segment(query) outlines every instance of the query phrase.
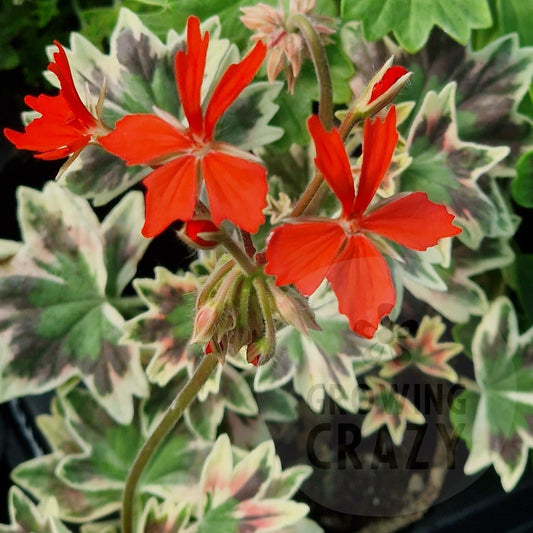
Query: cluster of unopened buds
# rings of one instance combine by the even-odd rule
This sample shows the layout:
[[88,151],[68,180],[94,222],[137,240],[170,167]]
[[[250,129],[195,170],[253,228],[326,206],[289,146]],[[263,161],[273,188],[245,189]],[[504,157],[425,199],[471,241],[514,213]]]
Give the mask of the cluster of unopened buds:
[[[338,299],[340,312],[345,314],[354,333],[372,338],[381,320],[395,305],[395,290],[383,253],[387,253],[386,239],[415,250],[424,250],[460,232],[445,206],[430,202],[424,192],[401,193],[376,203],[373,199],[390,165],[398,138],[395,106],[388,107],[411,75],[403,68],[387,62],[346,112],[336,115],[343,120],[339,128],[329,128],[315,115],[308,118],[307,127],[314,144],[317,180],[325,180],[341,204],[341,212],[337,218],[294,216],[272,230],[264,250],[256,250],[251,238],[265,221],[268,189],[267,170],[258,156],[215,138],[216,123],[256,75],[268,53],[267,74],[271,81],[284,69],[288,74],[289,91],[293,91],[303,58],[309,51],[296,26],[287,23],[298,15],[308,16],[322,42],[333,32],[325,18],[312,18],[313,1],[293,2],[287,21],[284,12],[262,5],[244,10],[243,22],[258,32],[255,45],[241,61],[228,67],[205,102],[201,96],[210,35],[200,30],[200,21],[192,15],[187,21],[186,48],[175,55],[177,91],[185,120],[181,120],[155,108],[153,114],[125,115],[111,128],[100,119],[105,86],[100,101],[93,107],[82,103],[73,81],[65,51],[59,43],[48,69],[56,75],[62,88],[57,96],[26,97],[26,103],[41,115],[28,124],[23,133],[7,129],[4,134],[16,147],[37,152],[36,157],[52,160],[70,156],[68,163],[88,144],[97,144],[129,165],[145,165],[154,169],[142,180],[145,188],[145,222],[142,232],[145,237],[155,237],[176,221],[184,222],[179,234],[189,245],[199,248],[226,247],[225,252],[198,295],[193,341],[201,343],[223,361],[226,353],[235,354],[245,347],[247,360],[255,365],[267,362],[275,352],[275,332],[280,323],[290,323],[304,333],[318,327],[305,300],[327,278]],[[355,124],[364,120],[361,166],[354,173],[344,143]],[[369,118],[382,112],[382,118]]]

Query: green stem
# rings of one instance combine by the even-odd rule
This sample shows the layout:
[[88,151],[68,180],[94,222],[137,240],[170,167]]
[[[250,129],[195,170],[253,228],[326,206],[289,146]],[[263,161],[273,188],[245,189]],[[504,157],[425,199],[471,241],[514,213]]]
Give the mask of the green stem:
[[[323,46],[317,33],[313,26],[305,15],[299,14],[294,14],[289,19],[287,26],[290,32],[291,26],[296,26],[301,32],[305,39],[314,65],[319,87],[319,117],[325,129],[330,130],[333,123],[333,92],[328,60]],[[291,215],[293,217],[302,215],[321,187],[323,181],[323,177],[318,171],[298,201]],[[327,192],[327,188],[321,190]]]
[[331,78],[327,56],[318,34],[312,24],[306,16],[300,13],[296,13],[289,18],[286,24],[288,31],[292,32],[295,27],[299,29],[305,40],[312,60],[314,65],[319,87],[319,117],[322,123],[327,130],[331,129],[333,121],[333,94]]
[[212,354],[206,354],[194,373],[167,410],[162,419],[143,445],[136,458],[128,475],[123,496],[122,517],[122,533],[133,533],[134,500],[137,484],[147,464],[160,444],[172,429],[180,418],[186,408],[195,397],[215,369],[218,363],[216,356]]
[[251,259],[240,245],[236,242],[226,233],[224,233],[221,243],[223,245],[243,271],[246,274],[250,276],[254,274],[257,269],[257,266]]

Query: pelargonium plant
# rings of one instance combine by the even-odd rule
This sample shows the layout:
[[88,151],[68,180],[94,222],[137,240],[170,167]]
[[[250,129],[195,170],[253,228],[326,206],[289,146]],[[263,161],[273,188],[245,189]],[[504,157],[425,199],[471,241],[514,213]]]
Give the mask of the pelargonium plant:
[[[309,519],[313,480],[324,463],[309,436],[319,420],[357,420],[362,439],[384,434],[400,449],[410,426],[421,427],[432,418],[409,392],[409,383],[455,394],[444,410],[446,444],[460,436],[470,450],[463,469],[471,475],[493,464],[505,490],[511,490],[523,474],[533,439],[533,348],[531,255],[522,254],[513,238],[520,222],[511,199],[525,207],[533,207],[531,134],[533,53],[513,34],[489,32],[491,13],[485,0],[424,1],[424,14],[400,2],[292,0],[244,7],[150,2],[119,9],[106,54],[80,33],[71,33],[69,44],[55,41],[46,49],[50,60],[46,75],[56,90],[27,98],[22,127],[3,130],[11,145],[44,160],[65,160],[57,176],[38,190],[22,186],[16,192],[22,241],[0,240],[0,401],[55,391],[48,414],[38,416],[37,424],[49,444],[49,452],[16,466],[9,498],[10,525],[0,525],[0,531],[84,532],[317,532],[329,528],[315,509]],[[177,254],[180,240],[190,248],[189,268],[175,272],[160,264],[151,278],[135,278],[138,262],[162,234],[174,234]],[[291,428],[307,443],[285,451]],[[433,497],[419,500],[425,510],[437,497],[443,476]],[[430,469],[445,471],[436,451]],[[92,208],[106,205],[106,215],[99,218]],[[351,493],[356,515],[358,494]]]

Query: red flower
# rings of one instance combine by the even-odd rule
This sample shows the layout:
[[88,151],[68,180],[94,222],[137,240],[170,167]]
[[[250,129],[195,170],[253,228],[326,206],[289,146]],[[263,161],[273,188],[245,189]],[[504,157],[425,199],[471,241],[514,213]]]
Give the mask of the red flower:
[[75,87],[65,51],[59,42],[53,41],[59,50],[53,55],[53,61],[48,65],[48,69],[56,75],[62,88],[57,96],[49,96],[42,94],[37,97],[27,95],[24,100],[29,107],[41,114],[41,117],[35,119],[27,125],[23,133],[8,128],[4,129],[4,135],[19,149],[24,149],[39,152],[34,157],[49,160],[60,159],[80,150],[90,142],[100,125],[99,121],[91,114],[81,100]]
[[316,115],[308,118],[308,127],[316,147],[316,165],[342,204],[342,215],[336,220],[316,218],[284,225],[273,230],[268,244],[266,272],[275,275],[278,286],[292,283],[305,295],[313,294],[325,277],[329,280],[339,302],[339,311],[348,317],[351,329],[358,334],[369,338],[373,336],[382,317],[391,311],[395,302],[395,291],[386,261],[370,239],[371,234],[381,235],[411,249],[423,250],[436,244],[440,238],[458,234],[460,229],[452,225],[453,215],[449,214],[444,206],[430,202],[425,193],[419,192],[400,194],[366,211],[390,163],[397,140],[395,107],[391,107],[383,124],[378,117],[373,124],[368,118],[365,123],[363,145],[363,161],[356,194],[351,169],[341,136],[337,130],[326,132]]
[[226,143],[214,140],[213,136],[217,121],[254,77],[265,56],[265,45],[259,42],[240,63],[229,66],[212,93],[204,114],[201,104],[201,88],[204,74],[209,37],[207,31],[202,38],[198,17],[189,17],[187,24],[187,49],[176,54],[175,60],[177,87],[183,110],[188,122],[187,128],[173,118],[164,119],[153,115],[140,114],[127,116],[117,122],[115,131],[99,139],[103,147],[124,159],[128,165],[147,164],[157,168],[143,180],[146,190],[146,218],[142,232],[147,238],[158,235],[175,220],[190,220],[193,215],[199,190],[199,176],[204,180],[213,222],[218,227],[223,219],[228,219],[241,228],[253,234],[264,221],[263,209],[266,205],[267,182],[266,171],[253,155]]

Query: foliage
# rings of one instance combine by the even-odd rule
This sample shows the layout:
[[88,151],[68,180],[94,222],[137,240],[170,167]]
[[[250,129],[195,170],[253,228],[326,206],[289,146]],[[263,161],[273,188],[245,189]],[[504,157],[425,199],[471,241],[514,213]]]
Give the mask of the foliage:
[[[247,85],[235,73],[249,60],[250,32],[238,19],[247,1],[126,0],[112,5],[78,6],[79,27],[65,47],[74,88],[65,88],[49,68],[45,75],[62,97],[39,96],[43,111],[22,114],[27,129],[37,119],[57,127],[43,146],[76,129],[76,102],[66,112],[56,103],[73,91],[96,125],[85,148],[71,155],[57,177],[39,190],[20,186],[17,195],[21,242],[0,239],[0,401],[55,390],[50,413],[36,419],[51,451],[17,466],[9,496],[9,525],[0,525],[0,532],[116,533],[130,466],[192,382],[198,386],[179,421],[155,450],[137,484],[134,519],[136,531],[318,533],[322,527],[306,517],[310,507],[298,501],[302,484],[313,482],[312,468],[297,465],[282,469],[282,429],[308,432],[307,420],[335,420],[335,413],[357,418],[364,442],[386,435],[399,450],[409,444],[409,428],[433,423],[418,401],[399,385],[407,382],[439,387],[443,382],[462,391],[443,415],[468,446],[467,475],[494,465],[505,490],[512,490],[526,469],[533,428],[533,254],[515,235],[522,218],[531,220],[533,201],[533,154],[531,150],[533,57],[530,30],[533,13],[527,2],[517,0],[317,1],[312,24],[330,24],[335,31],[324,47],[332,77],[331,110],[339,118],[343,157],[348,153],[348,194],[337,173],[322,172],[342,205],[321,185],[301,224],[333,219],[342,239],[360,232],[361,219],[348,219],[346,201],[364,191],[370,128],[363,119],[377,115],[396,98],[399,138],[381,183],[377,183],[367,217],[413,192],[447,209],[462,232],[427,249],[411,249],[376,234],[374,243],[390,276],[397,299],[372,338],[360,337],[339,309],[338,298],[325,281],[307,296],[305,280],[281,287],[264,267],[277,225],[285,223],[324,159],[333,170],[342,167],[331,145],[312,142],[305,119],[327,109],[307,47],[297,47],[293,61],[302,63],[293,94],[288,93],[283,68],[272,85],[263,67]],[[188,270],[173,272],[158,258],[154,274],[136,274],[151,241],[140,234],[146,217],[140,185],[173,169],[181,176],[176,154],[194,167],[189,194],[196,201],[193,218],[174,223],[167,232],[191,246]],[[4,0],[1,12],[15,21],[3,35],[1,69],[13,68],[53,40],[50,33],[70,15],[53,0],[37,0],[16,5]],[[228,216],[217,228],[210,217],[214,198],[204,177],[209,153],[230,158],[240,173],[233,191],[221,190],[219,209],[234,202],[252,164],[265,169],[270,193],[254,205],[239,206],[239,217],[268,218],[253,237]],[[191,13],[201,18],[201,36],[209,32],[204,73],[201,39],[188,37],[185,26]],[[116,135],[139,159],[113,156],[100,139]],[[147,138],[132,150],[134,138],[117,135],[134,115]],[[309,245],[296,263],[325,269],[318,247]],[[392,54],[410,73],[387,85],[387,62]],[[360,299],[377,286],[370,280],[343,297]],[[209,134],[205,131],[212,101],[222,114]],[[178,186],[165,190],[175,206],[187,195]],[[214,371],[199,384],[198,372],[215,357]],[[221,163],[213,172],[223,181],[230,171]],[[269,69],[271,51],[255,48]],[[270,0],[261,9],[270,14],[279,4]],[[208,230],[190,233],[191,220]],[[179,76],[186,57],[190,59],[185,78]],[[282,32],[292,32],[289,13]],[[46,49],[50,61],[57,47]],[[350,190],[352,173],[358,186]]]

